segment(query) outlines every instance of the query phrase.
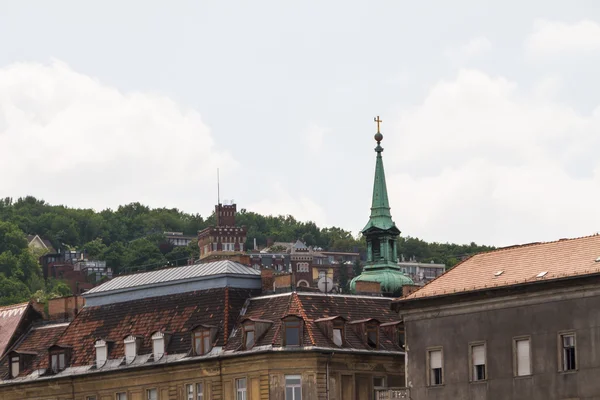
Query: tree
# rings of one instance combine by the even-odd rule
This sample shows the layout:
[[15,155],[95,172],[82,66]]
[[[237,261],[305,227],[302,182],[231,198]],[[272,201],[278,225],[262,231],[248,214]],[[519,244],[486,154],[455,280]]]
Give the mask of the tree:
[[31,294],[28,287],[21,281],[17,279],[11,278],[7,278],[4,274],[0,273],[0,306],[14,304],[28,301]]
[[145,238],[130,242],[125,254],[125,265],[128,269],[133,271],[142,270],[153,270],[166,264],[167,260],[160,251],[157,245],[151,241]]
[[87,243],[82,246],[87,255],[91,259],[97,259],[103,255],[108,249],[101,238],[97,238]]

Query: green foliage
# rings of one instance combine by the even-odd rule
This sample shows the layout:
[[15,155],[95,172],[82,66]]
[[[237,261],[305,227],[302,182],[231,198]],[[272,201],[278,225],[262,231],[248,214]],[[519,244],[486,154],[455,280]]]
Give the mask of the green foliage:
[[353,264],[353,273],[355,277],[360,275],[362,273],[363,267],[361,261],[358,259],[356,259]]
[[29,300],[31,294],[29,288],[21,281],[15,278],[7,278],[4,274],[0,273],[0,306],[13,304],[18,303],[25,302]]
[[[89,259],[105,260],[115,274],[139,270],[151,270],[168,264],[183,265],[190,257],[198,259],[198,247],[195,241],[184,247],[174,247],[166,244],[163,235],[165,231],[178,232],[194,236],[202,229],[215,224],[214,213],[205,218],[198,214],[185,213],[175,208],[151,208],[137,202],[120,206],[115,210],[107,209],[99,212],[89,209],[78,209],[49,204],[42,200],[29,196],[15,200],[8,198],[0,199],[0,272],[7,294],[0,290],[0,302],[27,298],[33,293],[39,293],[41,297],[55,296],[66,292],[65,286],[44,282],[38,262],[39,255],[28,249],[25,233],[36,234],[50,241],[55,249],[72,249],[85,250]],[[266,246],[268,240],[290,242],[300,239],[308,245],[330,250],[359,252],[363,255],[366,249],[366,240],[338,227],[320,228],[313,222],[302,222],[289,215],[264,216],[241,208],[236,217],[238,225],[247,227],[246,249],[252,249],[255,238],[260,248]],[[429,243],[416,238],[406,237],[398,240],[398,254],[403,254],[406,259],[414,256],[421,262],[445,263],[450,268],[465,256],[492,249],[488,246]],[[362,266],[359,262],[353,266],[354,275],[362,273]],[[18,290],[24,286],[28,290]]]
[[400,237],[398,240],[398,255],[403,254],[407,260],[413,256],[420,262],[428,263],[426,262],[442,263],[446,265],[446,269],[450,269],[455,265],[463,258],[477,253],[489,251],[495,247],[478,245],[473,242],[468,245],[462,245],[447,243],[439,243],[435,242],[429,243],[417,238],[407,237]]

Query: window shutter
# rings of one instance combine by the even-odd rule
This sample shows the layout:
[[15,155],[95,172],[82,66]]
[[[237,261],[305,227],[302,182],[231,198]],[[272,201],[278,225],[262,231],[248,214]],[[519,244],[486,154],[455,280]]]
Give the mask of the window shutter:
[[472,349],[473,365],[484,365],[485,363],[485,349],[484,345],[476,345],[478,346],[473,346]]
[[442,352],[439,350],[435,350],[437,351],[432,351],[429,353],[430,357],[430,367],[431,369],[442,368]]
[[517,346],[517,375],[520,376],[530,375],[531,371],[530,370],[530,345],[529,340],[519,340],[516,342]]

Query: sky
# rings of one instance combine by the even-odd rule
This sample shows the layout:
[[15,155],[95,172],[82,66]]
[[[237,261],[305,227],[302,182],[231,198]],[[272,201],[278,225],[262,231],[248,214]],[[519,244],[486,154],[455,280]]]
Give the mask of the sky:
[[373,116],[381,116],[386,174],[392,214],[402,234],[429,241],[507,245],[589,235],[600,231],[600,158],[596,154],[600,146],[600,5],[595,1],[427,1],[244,1],[28,1],[0,2],[0,197],[36,196],[51,203],[100,210],[138,201],[153,207],[173,207],[208,217],[217,201],[216,170],[220,171],[221,200],[235,200],[239,208],[266,214],[287,214],[325,226],[338,226],[357,234],[368,220],[375,162]]

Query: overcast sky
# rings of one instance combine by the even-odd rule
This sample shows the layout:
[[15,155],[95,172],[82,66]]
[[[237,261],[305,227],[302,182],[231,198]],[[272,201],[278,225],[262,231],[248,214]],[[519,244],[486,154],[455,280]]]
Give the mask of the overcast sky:
[[382,118],[384,156],[392,213],[402,234],[432,241],[505,245],[587,235],[600,231],[600,6],[597,1],[349,1],[113,1],[54,1],[0,1],[0,197],[33,195],[54,204],[103,209],[135,201],[209,215],[216,201],[216,168],[221,170],[221,199],[235,199],[238,207],[266,214],[287,214],[325,226],[337,225],[357,233],[368,220],[374,165],[374,115]]

